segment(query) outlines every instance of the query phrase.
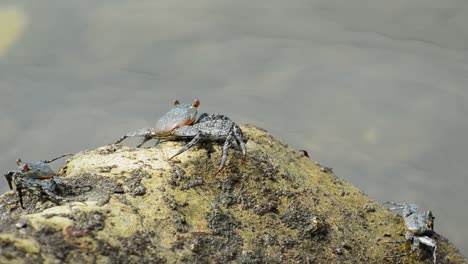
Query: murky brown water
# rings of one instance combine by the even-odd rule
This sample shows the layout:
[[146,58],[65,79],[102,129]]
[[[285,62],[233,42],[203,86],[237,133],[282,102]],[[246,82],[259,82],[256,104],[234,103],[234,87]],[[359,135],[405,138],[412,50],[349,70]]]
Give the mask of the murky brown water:
[[[464,222],[467,217],[468,122],[468,5],[466,1],[417,0],[405,5],[403,1],[376,1],[371,7],[365,0],[332,4],[327,1],[264,1],[254,7],[249,1],[200,0],[196,6],[188,7],[187,2],[169,1],[99,1],[13,1],[0,3],[0,146],[2,150],[0,168],[5,171],[15,169],[15,158],[20,157],[26,160],[48,159],[60,154],[94,148],[111,142],[129,130],[148,126],[169,109],[174,98],[189,102],[198,97],[201,101],[200,111],[225,113],[239,123],[253,123],[266,129],[295,148],[308,150],[313,159],[332,167],[337,174],[361,188],[373,198],[380,201],[415,202],[425,210],[431,209],[436,216],[436,230],[450,239],[468,256],[468,231]],[[1,192],[8,188],[2,178]]]

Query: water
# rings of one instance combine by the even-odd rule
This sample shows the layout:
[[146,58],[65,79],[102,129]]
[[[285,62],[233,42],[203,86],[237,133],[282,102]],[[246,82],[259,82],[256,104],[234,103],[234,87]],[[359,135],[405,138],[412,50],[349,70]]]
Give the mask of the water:
[[[255,5],[248,1],[200,0],[189,7],[186,2],[170,1],[50,1],[4,1],[0,5],[0,138],[0,168],[5,171],[15,169],[15,159],[31,160],[48,159],[64,153],[90,149],[112,142],[127,131],[153,125],[157,118],[169,109],[174,98],[191,103],[196,97],[201,100],[200,111],[224,113],[239,123],[252,123],[264,128],[294,148],[308,150],[313,159],[333,168],[338,175],[356,185],[377,201],[415,202],[424,210],[432,210],[436,217],[436,230],[451,240],[468,256],[468,229],[463,225],[468,215],[468,196],[466,179],[468,168],[468,124],[465,119],[468,114],[468,3],[464,1],[373,1],[371,5],[364,1],[343,2],[317,1],[258,1]],[[1,192],[8,190],[2,178]]]

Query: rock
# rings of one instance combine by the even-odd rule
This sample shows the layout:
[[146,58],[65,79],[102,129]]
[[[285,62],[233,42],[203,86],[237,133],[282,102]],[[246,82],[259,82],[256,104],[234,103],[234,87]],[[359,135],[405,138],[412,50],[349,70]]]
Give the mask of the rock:
[[[220,161],[220,145],[214,144],[199,145],[168,162],[167,158],[182,146],[183,142],[165,142],[156,147],[142,149],[112,145],[78,153],[69,159],[60,173],[65,181],[72,184],[91,185],[93,190],[71,197],[57,205],[33,192],[26,193],[24,199],[26,209],[21,209],[15,192],[4,193],[0,198],[0,263],[254,263],[337,263],[372,263],[385,261],[385,257],[409,251],[408,243],[395,244],[387,242],[405,238],[402,218],[387,210],[357,189],[289,147],[270,136],[267,132],[252,126],[243,126],[244,133],[249,137],[247,158],[243,160],[240,151],[231,148],[226,168],[216,176],[212,176]],[[438,259],[455,263],[465,262],[462,256],[446,239],[436,234]],[[427,252],[400,258],[411,263],[432,263],[432,254]]]

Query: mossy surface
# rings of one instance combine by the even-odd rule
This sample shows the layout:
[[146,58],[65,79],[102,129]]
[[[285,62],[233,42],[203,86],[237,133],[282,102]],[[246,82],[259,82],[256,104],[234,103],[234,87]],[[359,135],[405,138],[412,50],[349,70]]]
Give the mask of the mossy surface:
[[[264,131],[252,126],[244,126],[243,131],[248,137],[248,154],[245,160],[237,149],[231,148],[226,168],[216,176],[211,175],[220,162],[220,145],[214,144],[196,146],[170,161],[166,159],[182,146],[184,142],[165,142],[156,147],[141,149],[131,147],[110,145],[78,153],[69,160],[60,172],[67,183],[93,186],[93,190],[71,197],[57,205],[33,192],[25,195],[25,210],[21,209],[14,191],[0,196],[0,263],[272,263],[432,263],[431,253],[423,251],[404,257],[389,259],[384,258],[409,251],[409,244],[387,243],[404,239],[403,219],[367,197],[364,193],[277,140]],[[461,263],[465,261],[455,247],[436,233],[435,238],[438,244],[437,257],[441,262]]]

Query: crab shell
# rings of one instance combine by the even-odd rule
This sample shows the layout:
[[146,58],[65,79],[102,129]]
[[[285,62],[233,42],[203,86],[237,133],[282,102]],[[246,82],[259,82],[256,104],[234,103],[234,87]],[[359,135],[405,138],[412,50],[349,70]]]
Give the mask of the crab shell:
[[433,233],[433,226],[434,218],[432,214],[433,213],[429,211],[425,213],[416,213],[412,214],[405,218],[405,224],[406,230],[414,235],[420,236],[423,235],[429,235]]
[[22,174],[27,175],[28,178],[35,179],[48,179],[54,177],[56,174],[52,169],[46,162],[42,161],[40,161],[24,163],[19,159],[18,158],[17,162],[19,169],[20,170]]
[[192,105],[188,104],[181,104],[176,99],[174,102],[174,107],[162,117],[157,121],[155,128],[152,129],[152,133],[158,137],[162,138],[171,136],[172,132],[176,129],[180,127],[191,125],[195,122],[197,114],[197,108],[201,102],[196,99]]

